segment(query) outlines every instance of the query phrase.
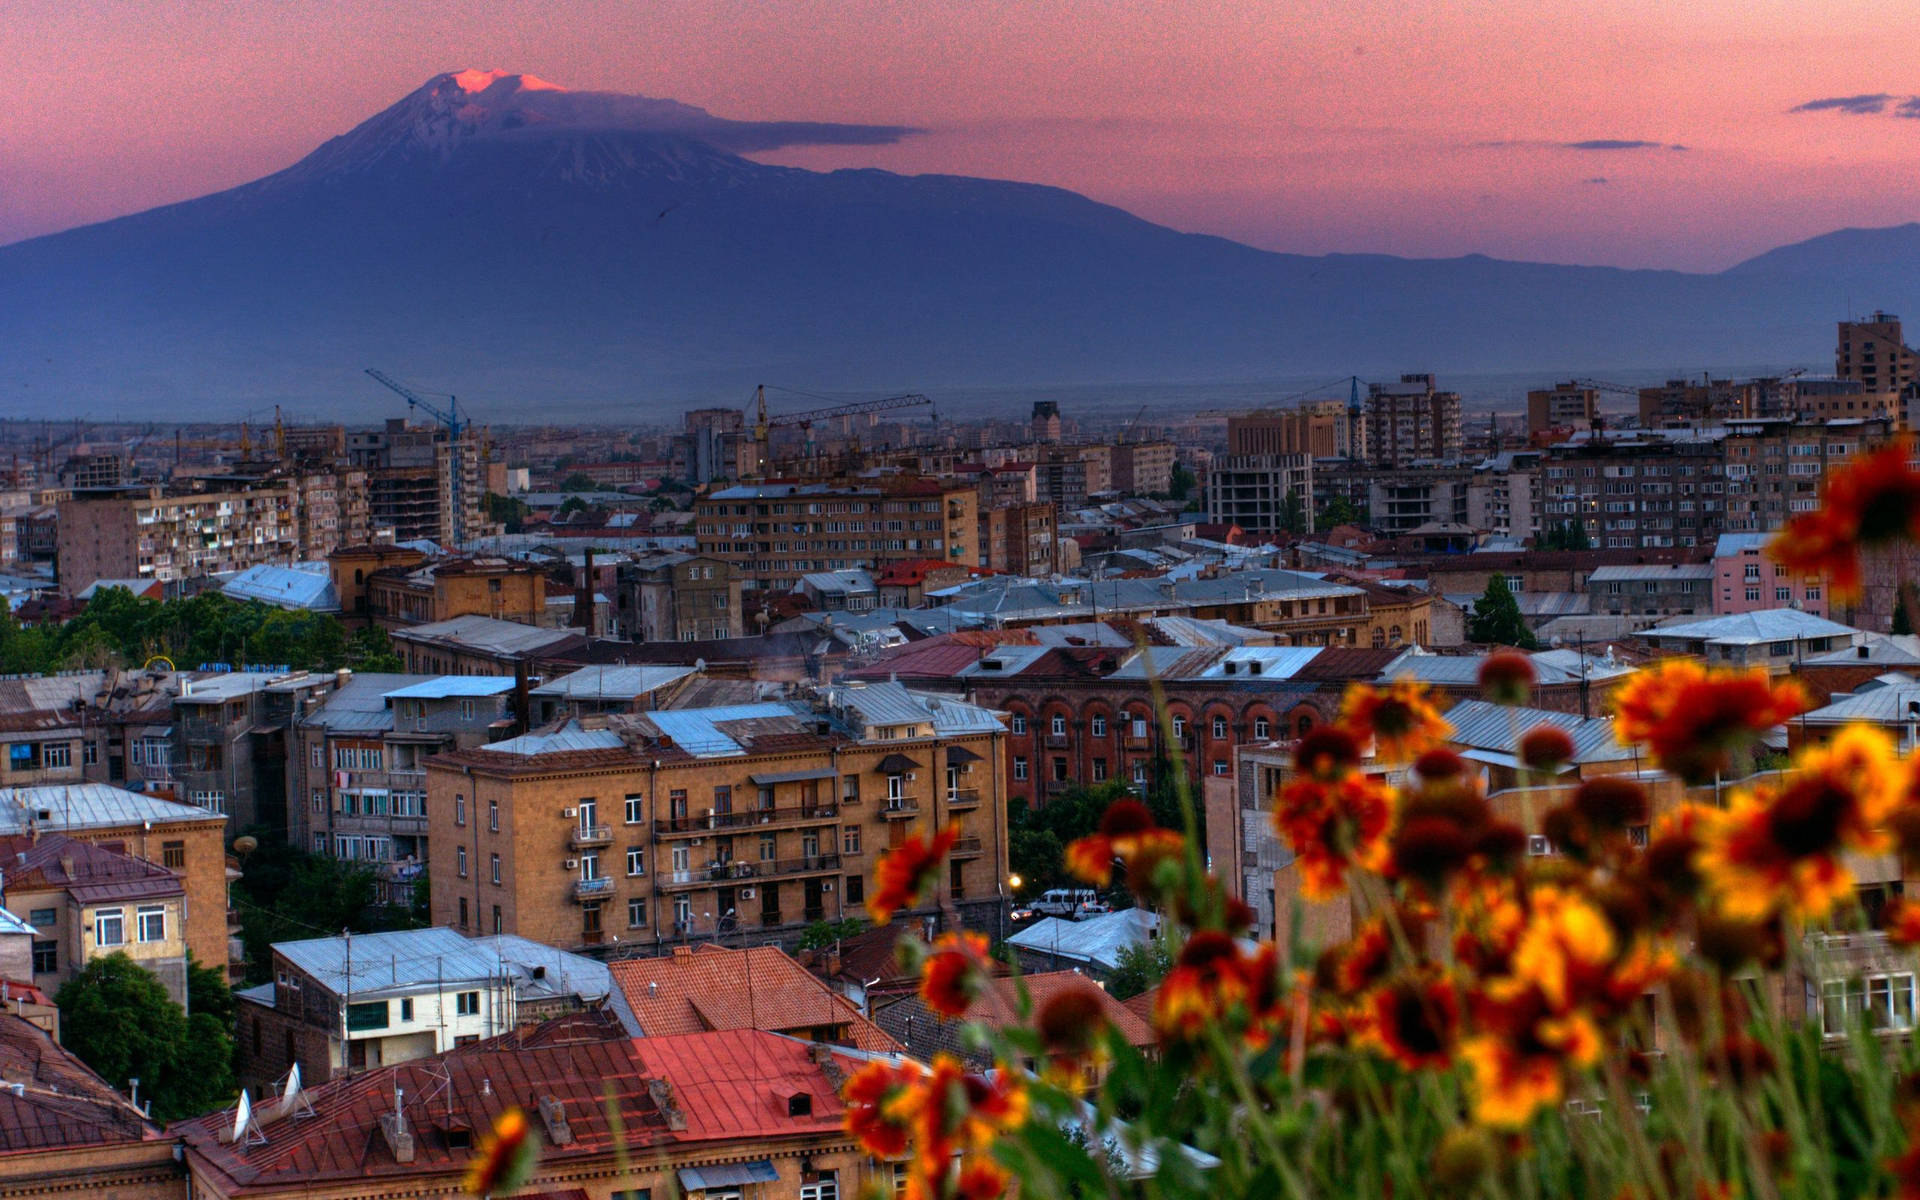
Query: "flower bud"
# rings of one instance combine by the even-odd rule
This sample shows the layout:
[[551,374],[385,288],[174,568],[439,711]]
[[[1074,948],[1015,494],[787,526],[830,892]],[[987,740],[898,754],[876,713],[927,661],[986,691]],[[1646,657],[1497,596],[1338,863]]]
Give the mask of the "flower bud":
[[1517,651],[1505,650],[1491,654],[1478,671],[1478,681],[1484,697],[1493,703],[1505,706],[1519,706],[1527,703],[1536,675],[1531,658]]

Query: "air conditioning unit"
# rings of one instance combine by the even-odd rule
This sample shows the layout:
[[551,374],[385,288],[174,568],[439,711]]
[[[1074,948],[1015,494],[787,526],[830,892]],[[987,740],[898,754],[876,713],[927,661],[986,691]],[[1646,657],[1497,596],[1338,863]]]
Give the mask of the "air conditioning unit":
[[703,846],[705,838],[693,838],[689,840],[688,845],[694,847]]
[[575,807],[566,807],[561,810],[561,815],[565,818],[572,819],[578,817],[578,809]]
[[754,888],[749,886],[741,888],[738,894],[741,899],[750,900],[754,898],[756,893]]
[[917,773],[910,771],[905,774],[905,779],[910,782],[917,779]]
[[576,870],[579,865],[578,859],[572,858],[563,859],[563,869],[569,871]]
[[834,891],[835,885],[832,880],[824,880],[821,885],[821,892],[828,895]]

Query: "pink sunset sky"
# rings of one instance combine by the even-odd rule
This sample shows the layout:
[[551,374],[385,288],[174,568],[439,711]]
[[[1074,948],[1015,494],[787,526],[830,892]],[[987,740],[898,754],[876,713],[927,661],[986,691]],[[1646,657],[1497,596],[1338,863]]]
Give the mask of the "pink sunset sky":
[[1920,68],[1920,4],[1901,2],[1466,0],[1186,0],[1185,4],[1073,0],[722,0],[663,3],[536,0],[453,5],[362,0],[121,4],[103,0],[12,0],[0,28],[12,95],[0,107],[0,243],[220,190],[281,168],[445,70],[473,67],[529,72],[569,87],[670,97],[727,117],[902,124],[925,131],[894,145],[793,148],[763,157],[793,165],[969,174],[1063,185],[1179,229],[1215,233],[1274,250],[1442,256],[1478,252],[1509,258],[1714,270],[1776,245],[1843,227],[1920,219]]

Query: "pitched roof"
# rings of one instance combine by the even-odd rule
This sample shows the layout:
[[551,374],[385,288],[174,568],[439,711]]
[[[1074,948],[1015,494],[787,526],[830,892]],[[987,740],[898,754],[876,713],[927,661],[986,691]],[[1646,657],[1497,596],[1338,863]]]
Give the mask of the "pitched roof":
[[109,828],[136,825],[148,820],[157,824],[226,819],[209,809],[146,793],[136,793],[106,784],[84,783],[80,784],[0,788],[0,834],[26,833],[36,824],[43,830]]
[[0,838],[0,861],[7,863],[6,880],[8,887],[22,891],[53,889],[65,891],[81,904],[90,904],[114,900],[140,900],[182,895],[185,889],[177,873],[124,852],[116,846],[82,841],[62,834],[49,834],[36,839],[24,834]]
[[709,1030],[757,1029],[778,1032],[846,1025],[855,1048],[871,1051],[899,1051],[900,1045],[861,1014],[857,1007],[817,979],[776,946],[735,949],[709,944],[661,957],[620,960],[610,965],[614,984],[621,992],[644,1038]]
[[10,1086],[0,1088],[0,1163],[9,1155],[65,1147],[98,1146],[139,1142],[160,1137],[160,1129],[144,1118],[102,1078],[52,1041],[46,1032],[20,1016],[0,1012],[0,1082],[23,1085],[20,1095]]
[[1806,638],[1850,636],[1858,632],[1853,628],[1800,610],[1780,608],[1700,619],[1680,619],[1660,624],[1642,632],[1639,636],[1650,639],[1679,639],[1698,640],[1722,644],[1750,644]]
[[1079,972],[1068,970],[1025,974],[1017,979],[1011,976],[996,976],[962,1015],[965,1020],[982,1022],[996,1029],[1019,1025],[1018,991],[1024,986],[1035,1014],[1054,997],[1069,991],[1084,990],[1096,996],[1103,1014],[1132,1046],[1145,1047],[1154,1044],[1157,1038],[1150,1024]]
[[1076,921],[1045,917],[1008,938],[1009,944],[1038,953],[1084,961],[1110,970],[1118,965],[1120,952],[1129,946],[1143,943],[1157,935],[1160,920],[1157,914],[1145,909],[1129,908]]
[[[676,1141],[757,1139],[840,1129],[844,1110],[833,1078],[814,1058],[815,1050],[806,1042],[759,1030],[736,1028],[671,1036],[635,1038],[629,1043],[636,1066],[644,1075],[672,1083],[675,1104],[685,1118],[685,1129],[671,1132]],[[811,1100],[807,1114],[790,1115],[789,1100],[803,1094]]]

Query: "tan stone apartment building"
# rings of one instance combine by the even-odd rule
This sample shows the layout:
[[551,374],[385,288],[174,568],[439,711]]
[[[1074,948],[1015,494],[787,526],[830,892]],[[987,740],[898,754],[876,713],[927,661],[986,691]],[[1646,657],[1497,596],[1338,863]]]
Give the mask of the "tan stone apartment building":
[[807,573],[878,565],[896,559],[937,558],[975,563],[979,494],[974,485],[914,478],[872,482],[750,484],[723,489],[695,502],[695,533],[699,555],[732,563],[744,591],[769,590],[788,591]]
[[57,552],[61,587],[70,594],[99,579],[153,579],[168,582],[242,569],[261,563],[294,561],[303,554],[294,484],[283,479],[250,486],[238,483],[218,489],[170,494],[157,485],[81,491],[59,504]]
[[187,1002],[187,954],[185,932],[185,888],[180,874],[122,851],[116,845],[83,841],[56,833],[0,837],[0,860],[6,864],[0,905],[33,928],[31,983],[50,995],[95,959],[123,953],[159,979],[176,1003]]
[[878,852],[956,821],[962,829],[935,902],[972,927],[1002,933],[1008,908],[1003,726],[995,713],[953,698],[912,692],[894,683],[824,688],[807,698],[599,718],[427,760],[433,921],[468,931],[513,933],[557,946],[659,947],[690,940],[788,941],[813,922],[862,917]]

